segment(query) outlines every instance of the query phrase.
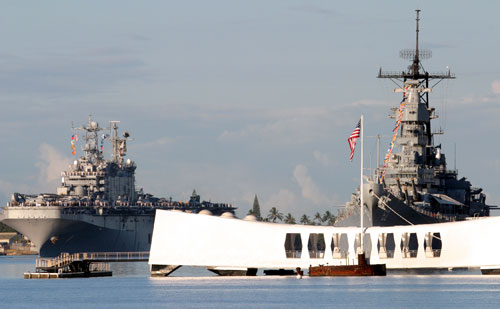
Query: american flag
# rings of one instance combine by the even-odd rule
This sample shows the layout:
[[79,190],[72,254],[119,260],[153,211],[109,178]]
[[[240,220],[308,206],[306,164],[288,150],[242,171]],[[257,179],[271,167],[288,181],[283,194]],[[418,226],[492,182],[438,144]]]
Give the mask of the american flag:
[[350,160],[351,162],[353,158],[357,140],[360,136],[361,125],[361,121],[360,119],[357,125],[354,130],[350,136],[347,140],[348,141],[351,152],[350,155]]

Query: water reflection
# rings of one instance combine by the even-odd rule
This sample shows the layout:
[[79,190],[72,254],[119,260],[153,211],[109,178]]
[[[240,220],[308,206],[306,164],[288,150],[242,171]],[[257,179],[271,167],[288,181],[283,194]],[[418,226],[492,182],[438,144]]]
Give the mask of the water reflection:
[[31,255],[29,256],[0,256],[0,278],[23,278],[24,272],[31,271],[35,271],[35,261],[37,256]]

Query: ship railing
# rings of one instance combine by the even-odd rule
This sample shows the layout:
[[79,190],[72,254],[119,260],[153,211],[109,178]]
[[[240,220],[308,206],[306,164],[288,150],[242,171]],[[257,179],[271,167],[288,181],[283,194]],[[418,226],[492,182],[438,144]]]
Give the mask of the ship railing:
[[74,260],[91,260],[114,261],[128,261],[147,260],[149,257],[149,251],[142,252],[97,252],[75,253],[73,255]]
[[139,261],[147,261],[149,258],[149,251],[145,251],[141,252],[95,252],[75,253],[71,254],[67,253],[63,253],[59,256],[54,258],[40,258],[36,259],[36,268],[60,268],[70,264],[76,261],[93,261],[97,262],[101,261],[114,262]]
[[8,202],[6,206],[39,207],[53,206],[68,207],[91,207],[95,206],[106,207],[130,207],[137,206],[146,208],[157,207],[165,207],[171,209],[180,209],[217,208],[232,208],[232,204],[227,204],[223,203],[217,204],[213,204],[209,206],[194,206],[190,207],[189,203],[179,202],[147,202],[139,201],[134,204],[127,202],[118,201],[113,204],[108,202],[98,201],[93,202],[89,201],[73,201],[59,200],[57,201],[47,201],[37,202],[33,201],[17,202]]
[[105,176],[105,172],[92,172],[78,171],[75,171],[71,172],[62,172],[61,175],[64,176]]
[[440,220],[452,222],[456,221],[458,218],[458,216],[456,215],[449,215],[445,214],[437,213],[432,212],[413,205],[410,205],[411,208],[418,212],[430,217],[432,217]]
[[89,271],[92,272],[109,271],[110,271],[110,264],[108,263],[99,262],[97,263],[91,263],[89,266]]

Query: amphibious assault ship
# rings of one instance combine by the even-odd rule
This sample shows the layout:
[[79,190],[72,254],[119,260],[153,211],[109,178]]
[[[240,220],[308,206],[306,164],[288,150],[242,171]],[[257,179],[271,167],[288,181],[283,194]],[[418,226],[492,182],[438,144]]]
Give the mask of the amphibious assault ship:
[[[442,73],[428,73],[422,65],[421,59],[431,58],[431,51],[419,49],[419,16],[420,10],[416,10],[416,49],[401,50],[400,56],[410,60],[411,64],[406,71],[396,72],[385,72],[380,69],[377,78],[386,78],[401,86],[393,91],[402,93],[403,97],[398,107],[391,108],[393,113],[389,117],[396,121],[391,144],[385,157],[383,166],[379,166],[368,179],[363,191],[365,204],[365,222],[372,226],[406,225],[458,221],[473,217],[489,216],[491,210],[498,207],[486,205],[486,197],[481,188],[475,187],[464,177],[459,177],[457,170],[448,169],[446,158],[439,145],[434,145],[434,135],[443,133],[431,131],[431,120],[438,117],[430,104],[429,95],[438,83],[446,79],[454,79],[455,75],[449,71]],[[359,189],[351,197],[345,208],[339,214],[337,226],[359,226],[360,218],[360,194]]]
[[[195,213],[202,212],[217,215],[233,215],[235,208],[228,204],[202,201],[194,190],[189,202],[175,201],[170,198],[159,198],[136,189],[135,182],[136,163],[129,159],[125,159],[130,134],[125,130],[120,138],[118,134],[118,121],[110,121],[110,128],[103,128],[89,117],[88,124],[74,129],[76,133],[72,137],[73,154],[76,154],[75,144],[78,139],[77,131],[84,131],[83,156],[74,161],[68,170],[62,172],[62,183],[55,194],[28,194],[14,193],[10,202],[1,210],[0,221],[15,229],[30,239],[39,249],[40,256],[45,257],[57,256],[62,252],[72,253],[79,252],[124,252],[149,251],[151,242],[155,213],[156,209],[173,209]],[[104,158],[103,147],[105,141],[112,144],[112,153],[110,161]]]

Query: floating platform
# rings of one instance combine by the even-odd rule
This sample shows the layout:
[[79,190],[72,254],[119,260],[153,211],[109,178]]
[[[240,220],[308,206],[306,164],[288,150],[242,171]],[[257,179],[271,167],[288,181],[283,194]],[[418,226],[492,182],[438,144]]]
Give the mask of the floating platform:
[[226,267],[210,267],[206,269],[220,276],[256,276],[257,274],[257,268],[249,268],[241,267],[243,268],[233,267],[230,268]]
[[36,272],[28,272],[24,273],[24,279],[39,279],[62,278],[77,278],[100,277],[112,276],[109,262],[136,262],[147,261],[149,256],[149,252],[105,252],[87,253],[73,253],[75,254],[63,253],[55,258],[38,258],[36,261]]
[[290,269],[267,269],[263,271],[266,276],[294,276],[297,274],[294,270]]
[[72,278],[79,278],[102,277],[107,277],[112,276],[112,271],[96,271],[91,273],[79,272],[62,273],[40,272],[24,272],[24,279],[51,279]]
[[484,266],[480,267],[480,270],[483,275],[500,275],[500,265],[496,265],[498,266]]

